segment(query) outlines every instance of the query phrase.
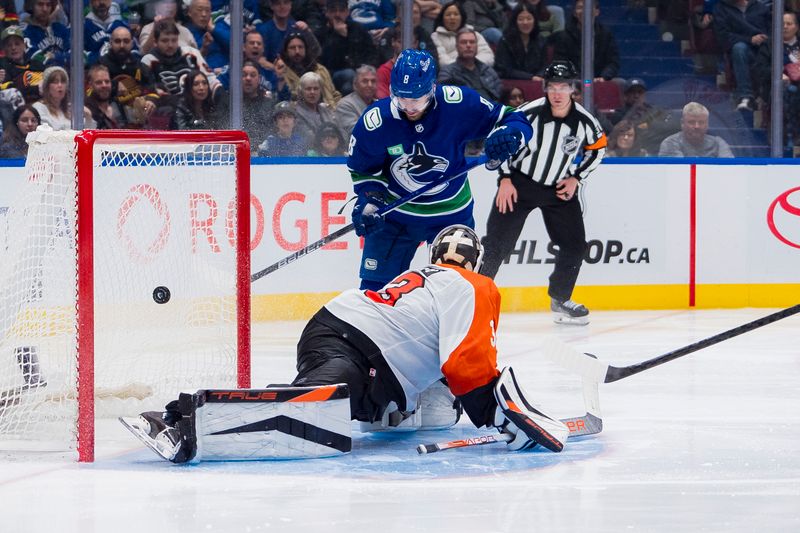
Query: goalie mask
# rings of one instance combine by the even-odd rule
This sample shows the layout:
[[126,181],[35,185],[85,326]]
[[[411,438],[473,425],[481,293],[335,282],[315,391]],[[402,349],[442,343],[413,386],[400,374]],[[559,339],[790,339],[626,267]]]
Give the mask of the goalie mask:
[[453,225],[443,229],[432,242],[429,249],[429,260],[431,264],[451,263],[474,272],[478,272],[482,263],[483,249],[477,234],[469,227],[462,225]]

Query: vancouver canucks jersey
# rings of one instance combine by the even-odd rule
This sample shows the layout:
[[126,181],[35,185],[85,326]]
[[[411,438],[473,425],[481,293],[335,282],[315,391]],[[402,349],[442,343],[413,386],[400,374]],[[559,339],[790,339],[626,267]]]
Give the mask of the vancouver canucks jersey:
[[[356,193],[371,191],[384,192],[389,203],[443,176],[452,176],[462,172],[466,165],[464,154],[466,144],[469,140],[486,137],[496,126],[505,125],[521,130],[527,143],[531,135],[530,125],[522,114],[486,99],[470,88],[453,86],[441,86],[436,88],[433,102],[423,117],[417,121],[410,121],[392,104],[390,98],[381,99],[367,108],[355,126],[349,142],[348,164]],[[465,210],[472,210],[473,200],[467,177],[463,175],[437,187],[388,214],[387,218],[404,224],[437,225],[445,226],[463,219]]]
[[46,66],[56,65],[61,66],[66,66],[69,60],[70,44],[70,36],[69,29],[59,22],[54,22],[47,29],[31,24],[26,24],[24,30],[26,49],[26,57],[41,62]]

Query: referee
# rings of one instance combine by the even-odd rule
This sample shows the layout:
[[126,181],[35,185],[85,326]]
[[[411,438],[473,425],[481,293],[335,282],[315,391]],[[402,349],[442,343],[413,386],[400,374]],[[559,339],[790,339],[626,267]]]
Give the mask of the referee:
[[497,195],[487,222],[487,234],[482,241],[485,249],[481,274],[494,278],[502,262],[513,249],[529,214],[533,209],[540,208],[548,235],[557,248],[554,271],[549,278],[548,290],[555,322],[570,324],[588,324],[588,311],[586,307],[571,300],[586,248],[585,230],[581,207],[577,197],[577,188],[600,163],[606,150],[606,137],[596,118],[571,99],[579,76],[572,62],[559,60],[552,63],[544,70],[545,97],[522,105],[517,109],[524,113],[532,125],[533,135],[529,144],[501,167]]

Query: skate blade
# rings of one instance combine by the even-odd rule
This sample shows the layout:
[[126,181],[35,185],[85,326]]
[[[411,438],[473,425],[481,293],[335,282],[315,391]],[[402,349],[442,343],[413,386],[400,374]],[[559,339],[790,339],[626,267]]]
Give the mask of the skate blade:
[[553,319],[556,324],[575,325],[583,326],[589,323],[589,316],[579,317],[571,317],[561,314],[554,314]]
[[[162,442],[152,438],[149,434],[149,423],[139,417],[118,417],[119,422],[150,449],[156,453],[161,458],[171,461],[175,456],[180,445],[173,446],[167,445]],[[142,427],[142,424],[146,424],[147,430]]]

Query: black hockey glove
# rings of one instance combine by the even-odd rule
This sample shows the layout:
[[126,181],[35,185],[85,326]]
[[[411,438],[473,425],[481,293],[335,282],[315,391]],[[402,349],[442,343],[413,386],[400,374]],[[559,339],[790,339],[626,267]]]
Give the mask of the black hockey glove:
[[489,160],[501,161],[505,161],[518,152],[524,135],[518,130],[505,126],[501,126],[490,133],[485,142],[485,152]]
[[384,224],[384,217],[376,212],[385,205],[381,200],[383,196],[380,191],[367,191],[359,194],[352,213],[352,220],[357,236],[366,236],[375,232],[382,228]]

